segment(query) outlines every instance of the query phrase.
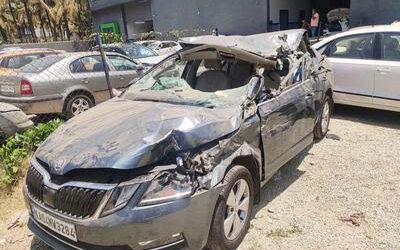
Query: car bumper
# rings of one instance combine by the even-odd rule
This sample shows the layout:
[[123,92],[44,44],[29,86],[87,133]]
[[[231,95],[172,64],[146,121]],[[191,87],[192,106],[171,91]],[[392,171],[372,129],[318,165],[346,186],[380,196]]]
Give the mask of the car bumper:
[[[66,222],[76,225],[77,243],[60,235],[49,229],[35,220],[30,210],[30,216],[28,227],[40,238],[55,249],[151,249],[202,249],[206,244],[215,206],[222,187],[218,186],[210,190],[199,192],[188,198],[183,199],[158,205],[130,207],[129,204],[123,209],[104,217],[78,221],[70,220],[50,210],[44,210],[50,215]],[[28,197],[25,188],[24,192],[29,209],[32,205],[44,207]]]
[[32,114],[55,113],[61,113],[63,108],[62,99],[63,97],[60,95],[56,95],[41,97],[15,97],[1,96],[0,94],[0,102],[8,103],[13,105],[19,108],[27,114]]

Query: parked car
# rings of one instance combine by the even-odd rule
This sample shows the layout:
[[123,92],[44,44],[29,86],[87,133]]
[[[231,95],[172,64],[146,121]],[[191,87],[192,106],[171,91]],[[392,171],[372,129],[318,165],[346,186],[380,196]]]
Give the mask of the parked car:
[[33,122],[28,118],[29,117],[17,107],[10,104],[0,102],[0,143],[4,141],[7,138],[17,133],[21,133],[33,126]]
[[182,247],[201,250],[206,244],[209,249],[236,249],[248,230],[254,202],[259,202],[261,188],[280,167],[311,144],[315,138],[322,139],[327,134],[332,107],[331,75],[329,65],[317,52],[309,47],[304,29],[247,36],[207,36],[182,40],[186,49],[169,57],[149,71],[120,95],[66,122],[40,146],[33,157],[27,174],[24,192],[30,212],[29,228],[45,242],[57,249],[68,247],[88,249],[171,249]]
[[141,41],[136,41],[135,43],[139,45],[145,46],[147,47],[153,43],[157,41],[155,40],[143,40]]
[[[20,69],[13,74],[0,76],[0,102],[10,103],[21,108],[26,114],[42,114],[55,113],[64,115],[66,118],[70,118],[109,98],[109,91],[105,76],[104,69],[101,58],[98,52],[82,52],[78,53],[69,53],[49,56],[36,60]],[[116,53],[107,53],[107,64],[109,68],[110,81],[112,86],[117,89],[126,88],[131,80],[142,74],[145,68],[141,65],[127,57]]]
[[152,49],[158,53],[160,55],[169,55],[175,53],[183,48],[177,43],[179,42],[171,41],[156,41],[152,43],[147,46]]
[[400,25],[392,25],[372,26],[355,28],[345,32],[329,37],[313,46],[329,59],[332,64],[335,82],[334,86],[335,98],[336,103],[380,109],[396,111],[400,111],[400,84],[397,83],[400,76]]
[[[160,62],[167,57],[158,55],[155,51],[147,47],[141,45],[133,44],[110,44],[108,45],[103,45],[104,50],[110,52],[114,52],[122,54],[130,57],[131,58],[136,60],[143,64],[148,66],[152,66]],[[98,50],[98,48],[95,49]]]
[[12,49],[10,48],[5,50],[0,53],[0,74],[7,74],[26,65],[35,60],[49,55],[52,55],[66,52],[62,50],[43,49],[37,48],[39,49],[20,49],[14,48]]

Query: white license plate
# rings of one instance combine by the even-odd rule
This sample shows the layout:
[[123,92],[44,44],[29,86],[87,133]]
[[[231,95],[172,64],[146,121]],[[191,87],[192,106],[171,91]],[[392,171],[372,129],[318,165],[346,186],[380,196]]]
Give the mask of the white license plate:
[[77,239],[75,225],[60,220],[44,212],[40,209],[35,207],[36,206],[32,206],[32,213],[34,218],[39,222],[47,227],[63,236],[64,236],[72,240],[77,241]]
[[3,85],[0,87],[0,91],[4,93],[14,93],[15,91],[14,87],[9,85]]

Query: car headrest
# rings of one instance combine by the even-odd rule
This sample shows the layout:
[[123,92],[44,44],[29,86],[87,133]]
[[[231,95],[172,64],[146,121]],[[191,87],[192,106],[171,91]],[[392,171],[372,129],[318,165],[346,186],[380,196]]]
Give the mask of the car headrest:
[[95,63],[93,67],[93,71],[97,72],[102,71],[104,71],[104,68],[102,63],[98,62],[99,63]]
[[211,70],[203,72],[197,79],[196,82],[195,89],[205,92],[214,92],[216,91],[230,89],[231,85],[230,80],[226,72],[219,70]]
[[204,60],[204,67],[210,69],[218,70],[222,69],[222,64],[220,60],[218,59],[207,59],[209,60]]
[[395,50],[397,49],[399,45],[399,41],[398,40],[394,38],[389,38],[391,39],[387,39],[385,42],[385,45],[386,49],[391,50]]

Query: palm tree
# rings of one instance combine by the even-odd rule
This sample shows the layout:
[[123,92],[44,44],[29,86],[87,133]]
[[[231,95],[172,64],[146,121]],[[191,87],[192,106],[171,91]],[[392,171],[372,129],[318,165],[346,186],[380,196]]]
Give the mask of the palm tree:
[[2,37],[5,42],[8,42],[14,38],[13,36],[15,29],[14,24],[13,26],[12,16],[9,11],[6,2],[2,1],[0,3],[0,33]]
[[28,5],[28,0],[21,0],[24,6],[25,12],[26,17],[28,22],[29,27],[32,37],[33,42],[37,42],[37,38],[36,35],[33,21],[32,16],[32,14]]
[[23,42],[23,36],[22,38],[21,28],[17,21],[16,16],[14,12],[14,9],[13,4],[15,7],[15,3],[11,3],[13,2],[10,0],[7,1],[8,5],[8,9],[11,15],[13,20],[13,24],[14,26],[17,30],[18,37],[21,42]]
[[89,0],[0,0],[0,33],[6,41],[18,37],[21,42],[25,39],[32,42],[37,42],[38,39],[36,35],[35,28],[40,28],[42,34],[45,41],[52,37],[54,41],[59,39],[63,40],[66,39],[70,40],[73,35],[76,35],[80,38],[86,37],[90,35],[92,26],[89,5]]

